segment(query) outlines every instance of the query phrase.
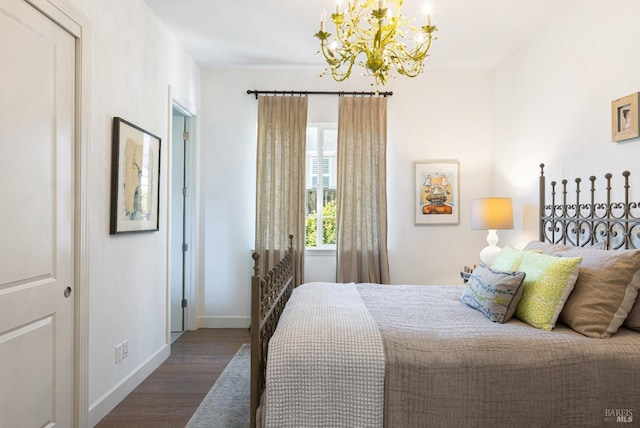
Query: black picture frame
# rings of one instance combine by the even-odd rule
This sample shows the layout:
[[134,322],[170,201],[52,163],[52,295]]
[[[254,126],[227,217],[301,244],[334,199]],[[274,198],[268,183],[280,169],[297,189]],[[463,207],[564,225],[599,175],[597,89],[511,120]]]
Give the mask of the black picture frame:
[[110,217],[110,234],[115,234],[139,232],[151,232],[159,230],[159,202],[161,139],[147,131],[119,117],[113,118],[112,138],[111,200]]

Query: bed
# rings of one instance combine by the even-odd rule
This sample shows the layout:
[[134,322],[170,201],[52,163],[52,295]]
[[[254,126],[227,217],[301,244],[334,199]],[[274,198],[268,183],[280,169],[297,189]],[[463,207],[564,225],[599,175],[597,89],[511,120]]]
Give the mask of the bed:
[[[638,206],[630,200],[629,172],[623,172],[622,202],[612,202],[612,175],[608,173],[601,203],[595,177],[590,177],[590,188],[581,190],[581,180],[576,178],[574,191],[568,190],[568,181],[552,182],[547,190],[543,164],[540,168],[540,239],[525,250],[505,249],[501,254],[501,269],[477,268],[469,281],[477,286],[496,280],[509,281],[511,294],[501,309],[473,306],[483,301],[470,285],[431,286],[310,283],[293,288],[293,247],[272,271],[260,276],[257,254],[252,282],[252,311],[251,426],[282,427],[420,427],[605,426],[623,422],[637,424],[640,407],[640,303],[635,303],[640,279],[640,221],[634,213]],[[527,312],[539,283],[562,277],[562,287],[554,287],[550,316],[539,308]],[[463,303],[468,296],[474,297],[472,304]],[[543,261],[546,268],[537,271]]]

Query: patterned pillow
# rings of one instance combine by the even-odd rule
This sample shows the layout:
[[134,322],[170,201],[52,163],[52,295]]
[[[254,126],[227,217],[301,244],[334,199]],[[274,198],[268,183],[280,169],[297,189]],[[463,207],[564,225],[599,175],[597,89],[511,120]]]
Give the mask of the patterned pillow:
[[500,271],[517,271],[521,262],[522,257],[525,252],[524,250],[519,250],[507,245],[499,252],[491,266],[492,269]]
[[553,329],[560,313],[569,295],[573,289],[578,275],[581,259],[580,257],[557,257],[528,251],[524,251],[518,270],[527,273],[523,285],[523,292],[515,314],[517,318],[537,328],[549,331]]
[[[582,257],[579,275],[573,291],[569,297],[559,319],[576,331],[588,337],[607,338],[614,334],[627,318],[633,306],[640,287],[640,250],[596,250],[585,248],[567,250],[558,254],[564,257]],[[630,318],[629,323],[632,329],[634,319]]]
[[491,321],[503,323],[508,321],[513,315],[522,294],[522,283],[525,277],[524,272],[503,272],[494,270],[489,268],[484,265],[479,265],[472,273],[466,285],[461,301],[471,307],[478,310],[486,315]]

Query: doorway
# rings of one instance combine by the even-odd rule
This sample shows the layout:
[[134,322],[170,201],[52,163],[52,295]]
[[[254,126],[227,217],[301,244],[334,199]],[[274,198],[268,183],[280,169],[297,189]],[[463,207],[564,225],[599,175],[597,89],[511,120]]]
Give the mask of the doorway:
[[191,222],[189,182],[190,165],[189,134],[191,117],[174,105],[172,109],[172,120],[170,150],[171,173],[170,182],[171,204],[170,229],[170,323],[171,341],[175,340],[186,328],[186,318],[188,305],[187,292],[190,286],[190,250]]

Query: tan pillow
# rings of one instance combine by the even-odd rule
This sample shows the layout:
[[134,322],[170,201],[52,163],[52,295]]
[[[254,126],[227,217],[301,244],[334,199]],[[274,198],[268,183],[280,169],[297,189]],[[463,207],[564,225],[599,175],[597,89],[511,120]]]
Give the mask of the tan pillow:
[[640,298],[636,297],[636,301],[631,310],[627,318],[624,323],[625,328],[626,327],[640,332]]
[[586,248],[577,248],[557,253],[563,257],[582,257],[579,274],[573,292],[568,298],[559,319],[576,331],[588,337],[606,338],[616,333],[627,317],[636,299],[640,285],[640,250],[598,250]]
[[544,254],[551,255],[556,255],[560,252],[567,251],[567,250],[583,248],[586,249],[606,249],[606,246],[604,242],[599,242],[595,244],[584,247],[578,247],[539,241],[530,241],[524,248],[524,250],[530,250],[539,251]]

